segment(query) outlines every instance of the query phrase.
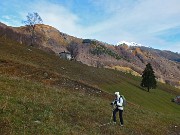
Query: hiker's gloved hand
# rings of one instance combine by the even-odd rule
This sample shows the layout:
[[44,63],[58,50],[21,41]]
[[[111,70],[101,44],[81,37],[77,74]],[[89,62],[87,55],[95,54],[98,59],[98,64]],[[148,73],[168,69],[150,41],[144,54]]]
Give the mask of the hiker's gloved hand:
[[112,101],[110,105],[113,105],[113,103]]

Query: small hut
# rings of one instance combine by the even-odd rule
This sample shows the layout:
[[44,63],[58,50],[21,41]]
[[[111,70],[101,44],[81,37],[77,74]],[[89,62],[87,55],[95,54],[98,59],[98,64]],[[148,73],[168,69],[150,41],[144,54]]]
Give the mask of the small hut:
[[60,57],[60,58],[68,60],[71,60],[72,58],[72,56],[70,52],[64,52],[66,51],[62,52],[59,53]]

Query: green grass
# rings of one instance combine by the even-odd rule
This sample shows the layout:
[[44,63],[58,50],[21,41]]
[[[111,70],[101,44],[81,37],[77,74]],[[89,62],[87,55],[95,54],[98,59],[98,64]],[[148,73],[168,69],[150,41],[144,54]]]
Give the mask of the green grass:
[[[0,39],[0,121],[0,134],[82,134],[103,134],[156,134],[160,135],[178,133],[180,130],[180,106],[171,102],[171,99],[176,95],[180,94],[179,90],[167,85],[159,84],[158,85],[157,89],[148,92],[139,86],[141,79],[132,75],[109,69],[95,68],[84,65],[77,62],[61,60],[59,57],[52,54],[48,54],[40,50],[34,48],[19,44],[10,40]],[[119,125],[113,126],[105,126],[99,127],[99,125],[104,124],[110,121],[112,107],[109,104],[113,98],[112,94],[116,91],[118,91],[125,96],[128,102],[124,112],[125,127],[121,129]],[[100,94],[96,89],[103,91]]]
[[146,134],[144,133],[153,134],[166,134],[169,122],[173,125],[177,125],[179,122],[174,115],[166,115],[161,113],[157,113],[141,108],[137,108],[134,106],[129,105],[125,110],[124,114],[125,124],[126,125],[123,129],[118,126],[111,126],[98,127],[102,124],[104,124],[110,121],[111,111],[109,104],[109,100],[103,97],[88,94],[81,91],[75,91],[68,89],[59,89],[45,86],[39,83],[34,83],[18,78],[11,78],[4,76],[0,76],[0,82],[1,86],[0,93],[0,104],[1,108],[0,112],[1,120],[0,119],[1,134],[5,133],[8,134],[75,134],[141,134],[139,133]]

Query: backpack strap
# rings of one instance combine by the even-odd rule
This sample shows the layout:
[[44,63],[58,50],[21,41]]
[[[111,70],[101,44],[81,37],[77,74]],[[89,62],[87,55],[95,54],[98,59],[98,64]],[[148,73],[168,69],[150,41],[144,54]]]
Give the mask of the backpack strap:
[[[120,102],[120,98],[122,98],[122,96],[120,96],[119,99],[119,104]],[[124,107],[122,106],[117,106],[120,107]]]
[[122,96],[119,97],[119,101],[120,103],[120,98],[124,99],[123,98]]

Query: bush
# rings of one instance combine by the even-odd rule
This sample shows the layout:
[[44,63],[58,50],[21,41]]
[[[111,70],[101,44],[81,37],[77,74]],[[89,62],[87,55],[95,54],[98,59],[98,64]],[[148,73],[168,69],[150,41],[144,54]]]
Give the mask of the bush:
[[111,56],[118,60],[122,58],[120,55],[113,51],[102,45],[96,45],[92,46],[92,47],[90,51],[90,53],[94,54],[95,55],[99,55],[106,54]]

